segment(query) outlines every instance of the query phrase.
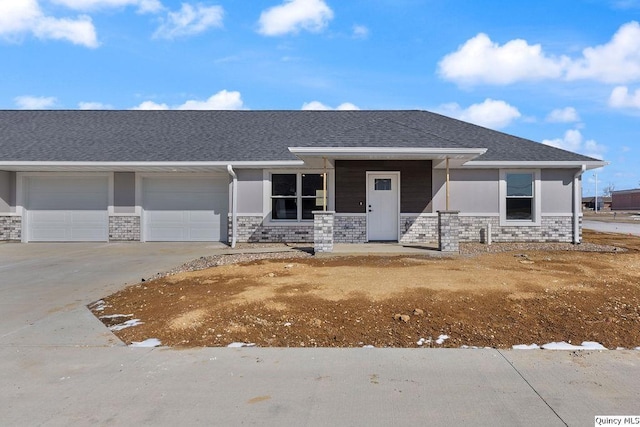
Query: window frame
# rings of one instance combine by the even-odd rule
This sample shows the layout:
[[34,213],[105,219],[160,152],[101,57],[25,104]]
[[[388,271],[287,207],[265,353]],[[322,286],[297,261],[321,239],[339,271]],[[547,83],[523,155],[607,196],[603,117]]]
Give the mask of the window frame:
[[[303,211],[303,205],[302,201],[306,199],[315,199],[315,196],[302,196],[302,175],[306,174],[319,175],[323,174],[324,170],[311,169],[313,170],[265,170],[263,176],[264,199],[263,204],[263,213],[266,225],[292,225],[313,224],[313,218],[307,219],[302,219]],[[287,174],[296,175],[296,194],[295,198],[297,206],[296,219],[274,219],[272,211],[272,201],[274,198],[294,198],[293,196],[273,196],[272,191],[272,175]],[[332,202],[329,198],[333,184],[333,175],[330,170],[327,170],[327,193],[326,197],[327,203],[327,210],[331,209]]]
[[[540,226],[542,213],[541,210],[541,169],[500,169],[500,226]],[[525,196],[521,197],[513,196],[508,196],[507,185],[507,176],[510,174],[528,174],[532,175],[532,191],[533,193],[531,197]],[[507,198],[522,198],[531,199],[532,213],[532,219],[507,219]]]

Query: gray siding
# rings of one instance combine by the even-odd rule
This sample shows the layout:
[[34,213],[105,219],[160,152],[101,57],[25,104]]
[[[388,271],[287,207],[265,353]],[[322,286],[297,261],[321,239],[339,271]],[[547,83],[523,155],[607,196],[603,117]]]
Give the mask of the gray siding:
[[[500,209],[499,196],[499,170],[481,169],[470,170],[452,169],[450,173],[450,210],[457,210],[463,213],[477,213],[498,214]],[[446,210],[446,170],[433,170],[434,194],[433,203],[430,207],[433,211]]]
[[396,160],[382,161],[335,161],[335,193],[336,213],[366,213],[366,194],[367,190],[366,171],[400,171],[401,181],[400,188],[401,212],[410,213],[417,213],[426,212],[431,201],[432,187],[432,161],[426,161]]
[[0,213],[15,213],[16,193],[16,172],[0,171]]
[[238,206],[237,204],[238,213],[262,213],[263,209],[263,171],[260,169],[241,169],[236,171],[238,179]]
[[131,172],[114,172],[114,213],[135,213],[135,173]]
[[541,171],[541,185],[542,201],[541,208],[543,214],[567,214],[573,212],[573,176],[577,170],[555,169],[546,169]]

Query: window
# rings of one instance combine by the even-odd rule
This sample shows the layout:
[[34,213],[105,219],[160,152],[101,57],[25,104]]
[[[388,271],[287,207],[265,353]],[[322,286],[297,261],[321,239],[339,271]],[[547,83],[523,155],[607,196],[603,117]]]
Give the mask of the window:
[[313,219],[313,210],[322,210],[324,202],[323,179],[323,174],[294,173],[280,174],[271,174],[271,216],[272,220],[287,220],[292,221],[309,220]]
[[376,178],[374,182],[374,187],[376,191],[388,191],[392,190],[391,185],[392,180],[390,179],[380,179]]
[[541,222],[541,170],[502,170],[500,173],[501,180],[500,187],[500,192],[501,206],[500,211],[501,225],[506,226],[539,226]]
[[533,221],[533,214],[534,178],[532,173],[506,173],[506,180],[507,189],[506,200],[506,220],[524,220]]

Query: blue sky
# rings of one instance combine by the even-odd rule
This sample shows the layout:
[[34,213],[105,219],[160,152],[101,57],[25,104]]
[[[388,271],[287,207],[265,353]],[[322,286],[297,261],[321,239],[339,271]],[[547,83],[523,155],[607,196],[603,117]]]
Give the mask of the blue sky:
[[[640,187],[640,0],[540,0],[531,2],[454,0],[227,0],[212,1],[126,0],[0,0],[0,109],[304,109],[423,109],[438,112],[505,132],[607,160],[611,164],[598,172],[599,190],[611,184],[617,189]],[[594,172],[585,174],[584,194],[594,194]]]

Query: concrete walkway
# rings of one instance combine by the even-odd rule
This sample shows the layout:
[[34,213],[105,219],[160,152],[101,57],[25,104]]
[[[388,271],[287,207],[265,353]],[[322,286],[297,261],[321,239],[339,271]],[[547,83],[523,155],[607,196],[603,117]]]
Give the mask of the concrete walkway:
[[640,414],[640,351],[500,351],[493,349],[328,349],[210,348],[186,350],[131,348],[122,345],[84,306],[124,286],[193,258],[220,253],[228,249],[208,244],[108,244],[0,244],[0,416],[1,425],[218,425],[391,425],[418,424],[441,425],[592,425],[595,415]]

